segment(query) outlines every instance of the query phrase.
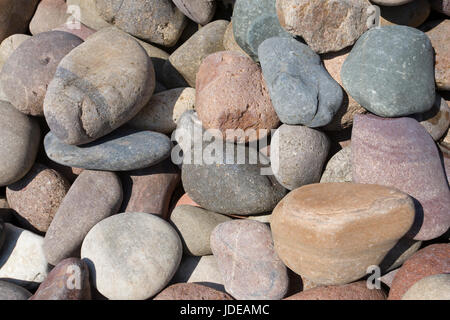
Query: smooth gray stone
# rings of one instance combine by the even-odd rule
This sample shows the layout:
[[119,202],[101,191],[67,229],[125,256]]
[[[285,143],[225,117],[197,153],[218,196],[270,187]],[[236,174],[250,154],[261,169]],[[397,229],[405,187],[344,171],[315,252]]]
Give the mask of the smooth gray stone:
[[258,52],[264,77],[266,81],[274,108],[281,121],[286,124],[295,125],[304,125],[310,127],[320,127],[329,124],[342,104],[343,94],[341,87],[329,74],[324,68],[318,55],[307,46],[294,39],[276,37],[265,40],[259,47]]
[[172,145],[170,139],[166,136],[159,133],[148,131],[137,131],[126,129],[118,129],[112,133],[94,142],[81,146],[68,145],[63,143],[54,136],[51,132],[46,135],[44,142],[45,151],[50,159],[62,165],[92,170],[119,171],[125,171],[139,169],[154,165],[169,157]]
[[[260,153],[258,162],[255,164],[250,164],[249,157],[249,152],[250,148],[240,145],[239,147],[226,143],[223,150],[223,159],[207,165],[204,160],[202,164],[197,164],[184,162],[182,168],[182,179],[183,187],[190,197],[204,209],[223,214],[251,215],[271,211],[284,196],[287,190],[280,184],[276,180],[274,176],[263,175],[261,170],[264,166],[260,159],[264,156]],[[245,162],[238,164],[237,159],[237,154],[243,152],[238,148],[244,148],[245,154]],[[234,150],[234,159],[231,153],[226,151],[228,145],[229,150]],[[258,152],[253,149],[252,152]]]
[[0,280],[0,300],[27,300],[32,295],[29,291],[24,288],[13,283],[11,283],[6,281]]
[[369,30],[359,38],[343,65],[341,72],[341,76],[344,88],[359,104],[369,111],[379,116],[386,117],[399,117],[427,111],[432,108],[435,98],[434,61],[432,44],[426,34],[414,28],[403,26],[386,26]]
[[242,49],[250,55],[253,59],[258,60],[258,47],[264,40],[273,37],[283,37],[292,38],[292,35],[283,29],[279,23],[274,0],[237,0],[235,4],[232,18],[233,30],[236,41]]

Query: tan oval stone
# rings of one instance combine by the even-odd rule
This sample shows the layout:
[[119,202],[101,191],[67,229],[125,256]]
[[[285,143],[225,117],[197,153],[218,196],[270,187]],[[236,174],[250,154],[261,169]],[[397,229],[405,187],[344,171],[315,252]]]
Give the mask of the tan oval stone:
[[304,186],[291,192],[279,203],[272,213],[271,226],[276,250],[281,259],[290,269],[316,283],[324,285],[341,285],[357,280],[366,274],[367,268],[372,265],[378,265],[401,237],[409,230],[413,223],[415,214],[414,202],[408,195],[396,189],[377,185],[346,183],[321,183]]
[[166,134],[170,134],[177,128],[178,120],[185,111],[190,110],[194,110],[195,100],[195,89],[191,88],[177,88],[161,92],[160,92],[152,96],[148,104],[128,123],[133,127],[137,129],[154,131]]
[[439,90],[450,90],[450,36],[449,38],[450,30],[450,20],[448,19],[438,21],[434,21],[431,23],[435,26],[432,29],[426,32],[427,35],[430,39],[435,52],[435,72],[436,84]]
[[31,38],[31,36],[23,34],[14,34],[3,40],[0,45],[0,72],[6,60],[7,60],[10,56],[13,52],[15,50],[26,40],[30,38]]

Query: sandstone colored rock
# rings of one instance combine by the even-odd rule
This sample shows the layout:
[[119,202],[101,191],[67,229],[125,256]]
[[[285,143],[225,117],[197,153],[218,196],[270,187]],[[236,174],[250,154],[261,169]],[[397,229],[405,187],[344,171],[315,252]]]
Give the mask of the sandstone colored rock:
[[76,47],[83,42],[81,39],[69,33],[58,31],[50,31],[38,34],[24,41],[10,56],[3,66],[0,77],[2,89],[8,100],[21,112],[35,116],[43,116],[43,104],[47,89],[54,75],[58,65],[63,58]]
[[368,28],[367,23],[369,16],[368,8],[371,4],[366,0],[350,0],[334,1],[320,0],[316,1],[300,0],[277,0],[276,3],[279,21],[284,28],[291,33],[302,37],[306,42],[315,52],[322,53],[338,51],[353,44]]
[[435,75],[436,85],[439,90],[450,90],[450,58],[448,54],[450,50],[450,40],[448,36],[450,32],[450,19],[445,19],[443,20],[433,21],[431,25],[435,26],[425,33],[430,38],[435,54]]
[[236,299],[241,300],[277,300],[281,299],[286,295],[288,287],[288,279],[287,270],[275,251],[269,227],[262,223],[248,220],[235,220],[220,224],[213,231],[211,235],[211,248],[217,260],[220,272],[223,278],[226,291]]
[[39,4],[29,26],[31,34],[35,35],[39,33],[50,31],[55,28],[63,24],[67,21],[70,16],[67,9],[67,5],[65,0],[42,0]]
[[352,283],[338,286],[332,286],[318,287],[303,291],[299,293],[292,295],[284,300],[386,300],[386,294],[380,289],[368,289],[366,281],[360,281]]
[[229,22],[225,20],[216,20],[203,27],[199,30],[170,55],[169,62],[166,62],[165,68],[173,67],[186,81],[190,87],[196,87],[196,77],[203,60],[209,55],[224,50],[223,43],[223,37]]
[[198,207],[186,205],[177,206],[171,213],[170,221],[178,232],[183,243],[185,251],[185,253],[195,256],[202,256],[211,255],[210,238],[212,232],[217,225],[231,220],[231,218],[226,216],[209,211]]
[[415,213],[413,200],[406,194],[396,189],[377,185],[371,185],[347,183],[321,183],[304,186],[289,193],[277,206],[272,213],[271,226],[276,250],[283,262],[296,273],[318,284],[325,285],[343,285],[359,279],[365,275],[369,266],[379,264],[396,243],[410,228],[414,220]]
[[29,291],[24,288],[13,283],[1,280],[0,281],[0,301],[7,300],[26,300],[32,295]]
[[9,223],[5,223],[5,240],[3,245],[0,249],[0,278],[21,286],[27,289],[33,290],[45,279],[50,269],[44,255],[43,244],[44,238],[32,232],[16,227]]
[[28,24],[32,17],[39,2],[39,0],[3,0],[0,4],[0,42],[11,35],[18,33],[25,33],[28,29]]
[[234,36],[232,23],[231,21],[228,25],[223,38],[223,46],[226,51],[235,51],[245,55],[247,55],[247,54],[237,43]]
[[175,44],[180,36],[186,24],[186,20],[184,15],[172,2],[167,0],[131,1],[126,0],[119,3],[114,1],[106,0],[94,0],[95,8],[100,16],[107,22],[136,37],[158,44],[166,46],[171,46]]
[[31,37],[31,36],[23,34],[14,34],[3,40],[0,45],[0,72],[4,64],[11,55],[23,42]]
[[38,163],[36,163],[26,176],[20,180],[12,184],[7,187],[6,194],[10,207],[16,211],[19,215],[27,220],[33,227],[42,232],[46,232],[54,216],[70,187],[68,181],[58,172]]
[[450,244],[441,243],[443,244],[434,244],[426,247],[420,250],[403,264],[403,265],[396,274],[391,286],[388,299],[391,300],[400,300],[407,291],[415,284],[426,277],[438,274],[449,273],[450,271]]
[[352,133],[352,173],[354,182],[384,185],[394,187],[412,196],[419,202],[416,221],[414,226],[409,235],[416,240],[428,240],[436,238],[446,232],[450,225],[450,217],[448,210],[450,206],[450,193],[437,148],[433,140],[426,130],[416,120],[409,118],[396,118],[390,119],[377,117],[373,115],[360,115],[355,117]]
[[294,126],[283,124],[274,133],[271,140],[270,158],[272,171],[280,184],[291,191],[303,185],[319,182],[321,173],[330,148],[330,143],[328,138],[323,132],[303,126]]
[[156,296],[153,300],[233,300],[233,298],[227,294],[200,284],[190,283],[180,283],[169,286]]
[[112,27],[95,33],[85,42],[67,55],[59,64],[53,79],[49,84],[44,102],[44,112],[46,120],[53,134],[64,143],[78,145],[93,141],[111,132],[133,118],[149,100],[154,90],[155,84],[154,68],[145,50],[130,36]]
[[29,300],[91,300],[91,290],[89,280],[89,273],[87,265],[85,262],[77,258],[69,258],[63,260],[51,270],[46,279],[42,282],[34,295]]
[[332,53],[325,54],[321,56],[324,66],[333,79],[340,84],[343,92],[343,101],[341,106],[329,124],[322,128],[325,130],[330,131],[337,131],[351,127],[353,123],[353,116],[356,114],[366,113],[367,111],[346,92],[342,85],[342,80],[340,75],[342,66],[349,54],[349,48],[341,51]]
[[124,213],[109,217],[94,226],[89,232],[83,242],[81,253],[82,258],[86,261],[95,286],[100,293],[110,299],[120,299],[143,300],[152,297],[164,288],[176,272],[182,256],[182,247],[181,242],[175,230],[165,221],[153,215],[145,213]]
[[84,238],[91,228],[96,224],[107,217],[118,212],[122,201],[122,191],[120,179],[114,173],[110,172],[91,171],[85,170],[79,176],[72,185],[55,215],[45,236],[44,245],[45,256],[50,264],[57,265],[61,260],[71,257],[79,257],[79,250]]
[[413,115],[414,117],[427,131],[432,137],[434,141],[439,141],[447,131],[449,127],[450,123],[450,108],[445,100],[438,94],[436,94],[436,99],[434,104],[432,108],[428,111],[422,114]]
[[29,117],[15,109],[9,102],[0,101],[0,111],[1,115],[0,120],[0,151],[0,186],[5,186],[13,183],[21,179],[30,170],[34,163],[39,146],[40,138],[40,129],[36,120]]
[[149,130],[171,135],[170,134],[176,129],[178,121],[183,113],[188,110],[194,110],[195,104],[195,89],[191,88],[175,88],[154,94],[148,103],[128,124],[133,127],[140,130]]
[[436,275],[432,275],[424,278],[415,283],[402,297],[402,300],[450,300],[450,274],[440,274]]
[[[276,128],[279,123],[279,119],[273,107],[260,67],[249,58],[235,52],[227,51],[212,54],[205,58],[197,74],[196,97],[196,110],[199,118],[202,122],[205,129],[219,129],[228,141],[245,142],[255,140],[266,135],[268,130]],[[226,134],[227,129],[236,130],[230,135]]]
[[173,193],[181,180],[181,176],[178,168],[168,159],[158,164],[144,169],[125,172],[121,175],[123,184],[124,196],[121,212],[143,212],[157,215],[164,219],[168,219],[169,204]]
[[335,154],[328,162],[322,175],[320,181],[321,183],[338,182],[352,182],[351,159],[351,147],[349,146],[344,148],[340,151]]
[[190,19],[199,24],[204,25],[208,23],[213,17],[216,9],[216,4],[215,0],[199,0],[195,1],[183,0],[174,0],[175,5]]

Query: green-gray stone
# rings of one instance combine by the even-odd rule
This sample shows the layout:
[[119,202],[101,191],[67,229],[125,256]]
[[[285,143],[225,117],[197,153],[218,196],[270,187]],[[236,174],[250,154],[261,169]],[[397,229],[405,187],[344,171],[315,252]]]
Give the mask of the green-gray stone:
[[363,34],[352,49],[342,68],[341,75],[344,88],[357,102],[370,112],[383,117],[392,117],[403,116],[427,111],[432,107],[435,99],[434,62],[431,42],[425,33],[413,28],[404,26],[387,26],[372,29]]
[[256,62],[258,59],[258,47],[264,40],[273,37],[291,37],[293,36],[283,29],[280,25],[276,11],[275,0],[237,0],[235,4],[232,18],[233,30],[236,41],[242,49],[252,57]]

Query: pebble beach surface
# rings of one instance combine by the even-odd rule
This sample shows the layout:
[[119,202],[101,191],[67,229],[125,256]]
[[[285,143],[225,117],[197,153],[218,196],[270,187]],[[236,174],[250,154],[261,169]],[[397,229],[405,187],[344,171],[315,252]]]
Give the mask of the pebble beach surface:
[[5,0],[0,1],[0,300],[450,300],[450,1],[444,0]]

